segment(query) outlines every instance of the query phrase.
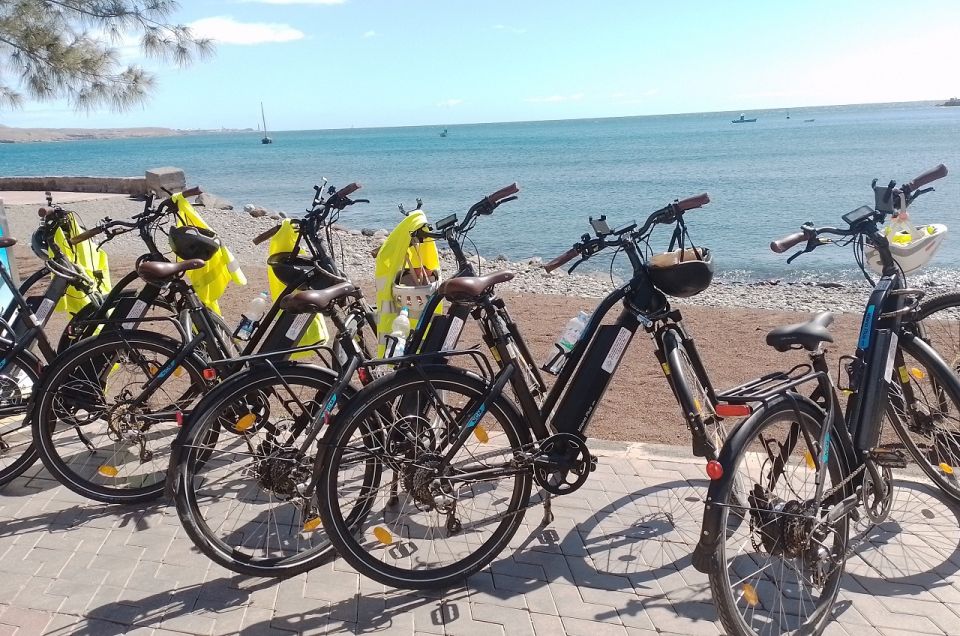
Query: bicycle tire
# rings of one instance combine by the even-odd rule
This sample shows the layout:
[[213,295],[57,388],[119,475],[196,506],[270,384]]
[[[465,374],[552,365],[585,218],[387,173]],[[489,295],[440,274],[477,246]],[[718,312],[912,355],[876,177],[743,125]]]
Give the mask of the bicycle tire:
[[[275,365],[275,372],[260,365],[233,376],[203,398],[191,415],[188,432],[177,451],[171,477],[176,481],[174,498],[178,515],[187,534],[199,550],[219,565],[241,574],[264,577],[288,577],[310,570],[325,562],[333,548],[320,526],[302,532],[313,518],[289,509],[290,521],[265,509],[274,497],[290,497],[288,480],[278,478],[276,471],[287,477],[293,474],[292,469],[285,473],[277,449],[271,451],[273,461],[265,454],[251,461],[250,454],[236,455],[230,447],[266,449],[265,443],[277,432],[273,408],[260,409],[256,419],[267,418],[274,421],[258,421],[241,433],[229,429],[238,418],[246,416],[245,406],[260,399],[265,406],[276,398],[296,423],[294,395],[309,409],[322,410],[322,401],[338,379],[330,370],[313,365],[285,362]],[[225,506],[232,517],[217,524],[207,522],[214,517],[206,511]],[[294,550],[293,555],[258,557],[250,553],[261,548],[265,539],[267,551]],[[226,473],[227,463],[235,465],[240,481],[232,481]],[[276,536],[274,545],[266,534],[275,529],[280,536],[282,527],[290,532],[286,537]],[[306,474],[312,474],[314,462],[305,457],[301,462]],[[313,398],[309,402],[296,392],[296,387],[306,387]],[[294,509],[306,504],[293,496],[289,507]],[[340,400],[345,404],[354,392],[351,388]],[[231,536],[243,543],[240,547],[229,542]],[[214,437],[224,444],[217,446],[208,441]],[[243,500],[243,506],[235,505],[234,500]],[[260,498],[266,493],[266,503]]]
[[716,459],[726,437],[726,431],[723,425],[723,421],[714,411],[713,406],[706,389],[700,381],[678,333],[670,328],[665,334],[663,339],[667,364],[668,379],[674,390],[675,396],[687,422],[698,418],[704,429],[705,439],[698,445],[696,438],[698,434],[690,424],[691,433],[694,437],[694,450],[701,446],[703,455],[708,461]]
[[[492,514],[498,524],[489,537],[476,547],[466,546],[470,554],[448,565],[415,570],[384,562],[365,549],[357,535],[365,535],[375,501],[368,489],[357,499],[364,504],[350,506],[350,515],[343,515],[338,501],[341,490],[337,476],[349,474],[350,466],[341,464],[354,429],[361,428],[364,442],[358,453],[368,461],[376,461],[391,469],[397,487],[383,502],[390,508],[402,508],[415,497],[403,476],[404,504],[400,504],[398,463],[406,460],[411,468],[426,460],[426,455],[397,459],[399,454],[409,454],[409,449],[396,451],[389,461],[383,461],[388,445],[421,447],[431,426],[420,428],[411,436],[409,421],[392,422],[389,432],[375,431],[367,425],[367,419],[384,412],[394,400],[401,401],[404,395],[443,394],[445,407],[449,409],[456,391],[468,400],[464,412],[479,403],[491,388],[483,379],[467,371],[442,365],[404,369],[377,380],[358,393],[344,412],[340,414],[323,441],[326,451],[321,459],[318,493],[322,523],[338,553],[361,574],[395,588],[418,589],[444,588],[456,584],[487,565],[505,549],[522,521],[529,499],[532,482],[532,470],[517,470],[513,487],[494,501],[506,500],[505,508]],[[513,402],[502,394],[491,403],[477,426],[500,425],[507,446],[502,455],[513,458],[529,439],[529,430]],[[392,525],[399,541],[384,527],[388,522],[376,526],[370,532],[385,550],[374,549],[397,561],[406,560],[407,550],[419,550],[410,538],[411,532],[433,532],[418,520],[404,524],[404,530]],[[447,517],[448,538],[470,530],[453,533]],[[422,409],[410,419],[423,420]],[[434,441],[445,432],[432,433]],[[378,510],[371,523],[378,524]],[[411,476],[415,489],[419,478]],[[372,487],[374,493],[382,485],[378,483]],[[377,457],[377,443],[383,452]],[[458,491],[456,498],[459,504],[461,495]]]
[[[0,416],[0,487],[4,486],[20,476],[38,460],[39,454],[33,441],[28,412],[34,389],[40,384],[39,361],[28,352],[21,352],[0,370],[0,409],[4,414]],[[6,423],[7,418],[17,418],[22,413],[23,418],[18,425],[16,422]],[[29,395],[24,396],[24,379],[29,380]],[[13,377],[15,371],[20,371],[16,375],[25,377]],[[8,405],[8,400],[17,402]]]
[[[71,490],[85,497],[105,503],[138,503],[150,501],[162,495],[169,457],[157,458],[156,447],[162,453],[169,453],[169,444],[152,444],[150,449],[145,449],[146,442],[157,438],[146,436],[150,428],[169,429],[168,439],[172,442],[177,428],[175,422],[165,421],[136,430],[125,421],[119,423],[126,427],[122,434],[117,432],[116,422],[109,423],[105,441],[113,443],[113,453],[104,456],[90,447],[89,435],[103,412],[110,410],[116,419],[131,417],[116,405],[110,407],[105,404],[106,384],[121,366],[124,352],[131,352],[138,360],[132,364],[146,374],[160,374],[179,351],[181,344],[158,333],[134,330],[109,333],[87,339],[73,346],[55,360],[45,375],[39,399],[33,411],[32,424],[33,435],[41,460],[53,476]],[[188,374],[186,386],[182,382],[171,388],[170,378],[177,382],[183,375],[171,368],[159,389],[178,396],[172,399],[159,394],[164,403],[162,411],[185,410],[206,388],[201,372],[205,365],[194,356],[187,356],[180,367]],[[73,429],[81,443],[93,456],[79,468],[90,477],[79,474],[61,454],[54,439],[62,440],[64,428]],[[142,476],[126,474],[129,458],[122,455],[121,434],[129,448],[133,448],[132,441],[137,441],[141,448],[139,459],[141,465],[148,462],[158,467],[151,473]],[[57,421],[64,415],[74,422],[64,421],[60,426]],[[143,352],[156,357],[146,361]],[[104,399],[103,405],[94,402],[98,397]]]
[[[759,558],[753,554],[743,555],[738,549],[732,558],[744,560],[727,562],[727,543],[749,523],[750,533],[747,539],[759,556],[764,548],[771,557],[776,550],[787,551],[783,519],[779,511],[787,510],[791,502],[782,502],[776,508],[774,494],[758,484],[751,491],[750,507],[745,509],[743,504],[729,499],[734,495],[731,487],[713,502],[721,508],[720,539],[711,557],[709,580],[713,598],[726,633],[737,635],[761,633],[790,633],[789,629],[778,629],[763,623],[758,630],[748,623],[744,615],[748,613],[757,620],[756,606],[769,605],[778,607],[779,613],[770,608],[772,619],[788,620],[794,607],[783,610],[784,601],[770,601],[771,590],[782,590],[788,601],[804,601],[804,594],[788,588],[791,581],[768,584],[758,576],[767,570],[777,571],[776,567],[761,567]],[[803,460],[806,454],[795,455],[798,440],[818,440],[825,414],[816,405],[802,398],[792,399],[786,396],[778,396],[762,406],[733,433],[721,453],[724,475],[732,480],[740,466],[763,455],[758,451],[765,446],[756,442],[764,430],[783,420],[793,426],[798,423],[798,437],[787,459],[799,460],[809,467],[812,460]],[[797,633],[820,633],[825,627],[840,589],[849,538],[849,516],[844,514],[833,529],[833,553],[838,561],[830,571],[817,604]],[[848,473],[843,450],[832,445],[826,461],[831,483],[838,484]],[[757,567],[756,579],[736,573],[739,581],[732,583],[730,568]],[[799,474],[805,468],[801,466],[783,467],[780,476]],[[754,535],[754,522],[758,523],[759,540]],[[836,443],[842,438],[835,434],[832,438]],[[819,448],[815,448],[817,456],[823,456]],[[809,549],[809,538],[802,549]],[[816,471],[809,469],[806,474],[813,475]],[[804,425],[790,420],[804,420]],[[769,462],[774,460],[766,450]],[[793,488],[794,497],[801,499]],[[795,578],[799,582],[805,573]],[[763,463],[758,473],[763,474]]]

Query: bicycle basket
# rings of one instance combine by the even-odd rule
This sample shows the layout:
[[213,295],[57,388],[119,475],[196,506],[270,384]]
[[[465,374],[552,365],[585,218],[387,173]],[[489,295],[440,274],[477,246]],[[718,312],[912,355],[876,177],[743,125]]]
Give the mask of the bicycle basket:
[[392,290],[393,298],[396,308],[407,307],[411,319],[419,318],[429,299],[435,292],[439,284],[439,277],[436,271],[430,270],[419,269],[403,269],[398,274]]

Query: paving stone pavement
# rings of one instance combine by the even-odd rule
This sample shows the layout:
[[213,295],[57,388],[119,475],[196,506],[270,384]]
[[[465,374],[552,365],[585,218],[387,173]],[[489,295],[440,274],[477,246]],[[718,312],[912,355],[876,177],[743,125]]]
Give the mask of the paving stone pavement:
[[[282,581],[244,578],[213,564],[193,548],[172,508],[163,504],[146,507],[103,506],[81,499],[36,468],[0,492],[0,636],[46,634],[332,634],[569,635],[717,634],[721,631],[705,577],[690,566],[690,553],[697,536],[706,482],[702,462],[685,457],[686,449],[603,443],[590,448],[601,457],[598,469],[579,492],[554,500],[555,522],[540,528],[541,509],[531,508],[510,549],[463,587],[441,593],[414,593],[389,590],[358,575],[339,559],[301,576]],[[891,518],[879,527],[857,529],[865,539],[848,567],[831,634],[960,634],[960,511],[945,504],[941,495],[917,480],[900,480]]]

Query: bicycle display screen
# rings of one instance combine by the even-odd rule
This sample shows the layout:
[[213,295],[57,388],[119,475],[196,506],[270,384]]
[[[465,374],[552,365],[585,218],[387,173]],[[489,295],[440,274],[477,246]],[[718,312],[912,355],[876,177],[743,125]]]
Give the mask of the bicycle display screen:
[[851,226],[855,225],[868,219],[874,215],[874,210],[868,206],[862,206],[842,216],[843,220]]

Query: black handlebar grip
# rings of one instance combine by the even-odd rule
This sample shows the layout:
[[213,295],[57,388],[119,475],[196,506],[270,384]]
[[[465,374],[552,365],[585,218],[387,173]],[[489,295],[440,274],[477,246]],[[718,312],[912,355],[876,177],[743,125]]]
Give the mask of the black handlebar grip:
[[804,241],[807,238],[803,232],[798,232],[774,241],[770,242],[770,249],[774,252],[779,254],[784,252]]
[[194,197],[202,194],[201,186],[195,186],[185,190],[180,193],[184,198]]
[[105,231],[105,228],[98,226],[70,238],[69,243],[75,246]]
[[680,211],[686,211],[702,207],[710,202],[709,194],[703,192],[702,194],[687,198],[682,200],[676,201],[675,205],[679,208]]
[[255,237],[252,241],[254,245],[258,245],[265,241],[269,239],[278,232],[281,227],[282,226],[278,224]]
[[360,189],[361,185],[355,182],[349,184],[340,190],[336,192],[336,196],[341,197],[347,196]]
[[944,177],[948,174],[948,170],[944,164],[940,164],[935,167],[927,171],[916,177],[911,181],[903,186],[904,190],[912,192],[926,185]]
[[505,198],[519,193],[519,189],[516,183],[513,183],[487,196],[486,200],[492,203],[495,203]]
[[549,273],[562,266],[580,254],[576,248],[571,248],[571,249],[550,261],[543,266],[545,271]]

